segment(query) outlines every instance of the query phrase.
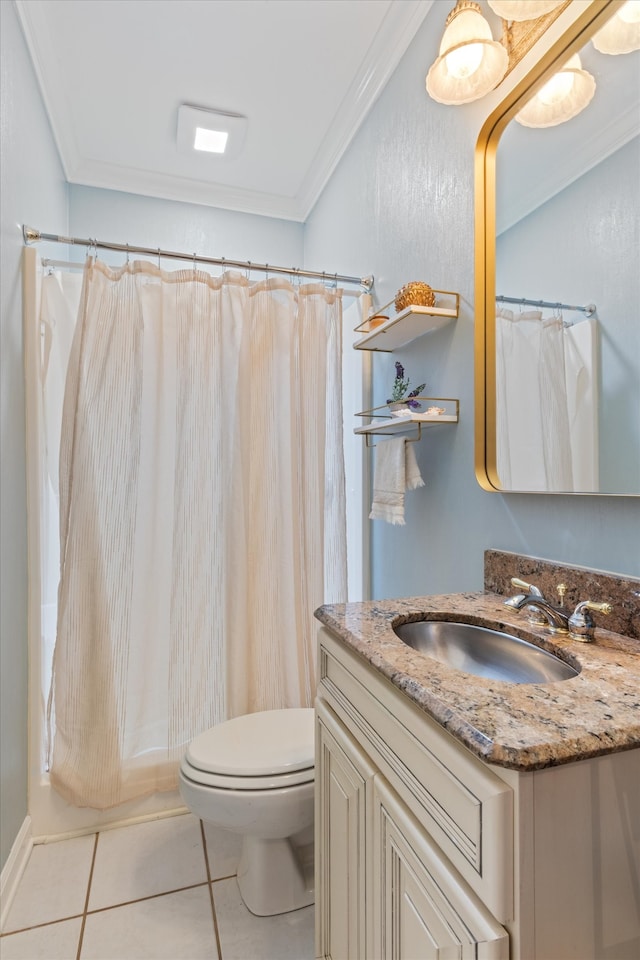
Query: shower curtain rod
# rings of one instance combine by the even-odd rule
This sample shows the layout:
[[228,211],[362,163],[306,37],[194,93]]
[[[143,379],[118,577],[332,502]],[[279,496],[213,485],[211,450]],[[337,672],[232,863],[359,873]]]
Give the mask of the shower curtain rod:
[[45,233],[23,224],[23,236],[25,244],[47,241],[115,251],[130,254],[141,254],[160,258],[181,260],[196,263],[238,268],[267,273],[280,274],[296,277],[312,278],[327,282],[360,285],[367,293],[372,289],[374,281],[373,276],[361,278],[331,273],[284,267],[223,258],[214,258],[176,252],[133,245],[107,242],[91,239],[81,239]]
[[529,305],[547,308],[563,309],[584,312],[588,318],[596,313],[596,305],[592,303],[584,306],[566,304],[558,302],[550,302],[542,300],[534,300],[526,298],[516,298],[499,295],[495,299],[499,302],[503,302],[521,305]]

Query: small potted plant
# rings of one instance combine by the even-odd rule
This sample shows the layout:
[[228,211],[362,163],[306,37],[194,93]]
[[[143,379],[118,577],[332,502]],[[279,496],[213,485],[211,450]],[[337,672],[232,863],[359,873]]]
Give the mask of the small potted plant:
[[396,376],[393,385],[391,397],[386,401],[393,416],[401,416],[412,411],[420,410],[422,406],[419,400],[416,399],[427,384],[423,383],[407,394],[410,382],[410,378],[406,377],[402,364],[397,361],[395,362]]

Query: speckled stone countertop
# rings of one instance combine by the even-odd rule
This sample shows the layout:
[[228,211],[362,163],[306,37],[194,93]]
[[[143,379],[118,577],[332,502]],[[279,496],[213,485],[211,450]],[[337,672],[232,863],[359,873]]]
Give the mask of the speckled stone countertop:
[[[457,594],[322,606],[315,613],[318,620],[477,756],[488,762],[522,772],[640,747],[640,641],[598,628],[595,642],[585,644],[530,626],[522,614],[503,605],[504,598],[492,593],[463,593]],[[458,671],[418,652],[403,643],[392,630],[393,625],[428,618],[485,624],[534,642],[571,663],[580,673],[573,679],[542,684],[516,684],[482,678]]]

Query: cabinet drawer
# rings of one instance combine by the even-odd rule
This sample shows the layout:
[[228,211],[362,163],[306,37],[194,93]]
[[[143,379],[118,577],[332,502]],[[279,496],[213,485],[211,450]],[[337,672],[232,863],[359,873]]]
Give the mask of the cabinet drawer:
[[322,628],[320,634],[319,697],[325,699],[364,748],[398,794],[495,917],[503,923],[513,916],[513,800],[511,788],[500,779],[367,663]]

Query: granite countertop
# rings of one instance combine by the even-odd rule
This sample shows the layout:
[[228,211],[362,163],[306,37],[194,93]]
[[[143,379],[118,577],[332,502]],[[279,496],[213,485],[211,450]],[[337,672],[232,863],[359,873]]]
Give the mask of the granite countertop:
[[[328,629],[482,760],[519,771],[534,770],[640,746],[640,642],[597,627],[595,642],[584,644],[530,625],[522,613],[504,606],[504,598],[492,593],[462,593],[427,597],[321,606],[314,614]],[[410,648],[395,635],[391,626],[424,618],[458,620],[492,626],[531,641],[565,659],[581,672],[573,679],[541,684],[516,684],[477,677],[447,666]]]

